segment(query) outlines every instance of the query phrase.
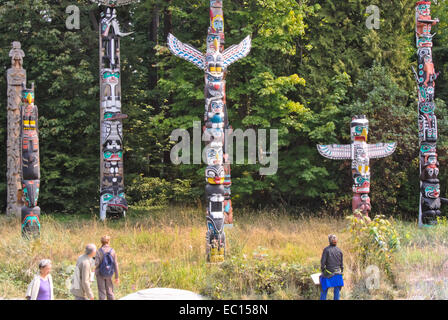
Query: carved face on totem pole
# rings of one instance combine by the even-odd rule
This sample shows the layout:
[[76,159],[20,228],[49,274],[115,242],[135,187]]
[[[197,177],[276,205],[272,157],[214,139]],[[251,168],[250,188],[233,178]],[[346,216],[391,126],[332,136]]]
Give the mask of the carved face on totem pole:
[[430,16],[431,14],[430,10],[431,2],[429,1],[419,1],[417,5],[416,10],[419,17],[424,16]]
[[433,114],[425,113],[427,114],[423,114],[419,115],[419,135],[420,141],[435,142],[437,141],[437,136],[438,132],[437,127],[437,119],[435,115]]
[[22,226],[21,224],[22,233],[23,235],[30,236],[38,236],[40,232],[41,227],[40,220],[40,207],[37,206],[32,208],[24,206],[21,210]]
[[368,215],[371,210],[371,207],[370,198],[368,194],[364,194],[356,193],[353,195],[352,202],[352,211],[355,212],[355,210],[361,210],[361,211],[364,215]]
[[114,186],[112,187],[107,187],[102,189],[100,202],[101,208],[104,212],[108,212],[113,211],[120,212],[124,211],[128,209],[127,201],[126,201],[123,188],[118,186]]
[[434,199],[439,198],[440,192],[440,187],[439,183],[432,183],[422,182],[422,193],[426,199],[427,198]]
[[224,180],[224,167],[220,165],[215,165],[217,166],[208,166],[206,169],[206,181],[210,184],[223,184]]
[[354,178],[353,191],[355,193],[369,193],[370,191],[370,175],[369,173],[359,172],[360,171],[355,169],[354,171],[353,169],[353,180]]
[[26,206],[31,208],[37,206],[40,184],[40,180],[22,180],[22,185],[24,200]]
[[419,104],[419,109],[420,113],[426,114],[430,114],[434,113],[435,109],[435,103],[433,102],[424,102]]
[[352,141],[360,141],[367,142],[367,139],[369,127],[368,123],[369,123],[365,116],[356,116],[352,118],[351,127],[351,137]]
[[207,163],[208,166],[221,165],[223,164],[223,153],[222,144],[220,143],[212,142],[205,148]]

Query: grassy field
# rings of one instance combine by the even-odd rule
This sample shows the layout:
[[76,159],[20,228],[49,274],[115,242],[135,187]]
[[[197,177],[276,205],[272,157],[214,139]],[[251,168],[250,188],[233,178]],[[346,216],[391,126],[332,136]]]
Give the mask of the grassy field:
[[[321,251],[328,244],[327,235],[334,232],[339,238],[339,247],[343,250],[345,267],[344,274],[345,286],[341,294],[342,299],[448,299],[448,249],[448,224],[445,220],[438,227],[418,228],[416,223],[394,221],[394,225],[400,235],[401,247],[393,256],[391,267],[392,274],[387,275],[380,269],[378,288],[367,290],[366,282],[371,274],[366,273],[365,266],[359,263],[359,253],[353,244],[353,235],[347,231],[348,220],[342,219],[293,217],[282,211],[238,211],[233,228],[226,228],[229,251],[226,261],[220,265],[210,265],[205,263],[205,218],[201,210],[185,208],[160,208],[156,209],[130,211],[126,220],[102,222],[93,216],[46,215],[42,217],[42,234],[40,239],[29,241],[22,239],[19,223],[16,218],[0,216],[0,296],[7,299],[22,298],[40,259],[48,258],[53,261],[53,276],[56,299],[72,299],[67,288],[77,257],[82,254],[86,243],[92,242],[99,245],[101,236],[108,234],[113,238],[111,244],[116,250],[121,271],[120,284],[115,291],[118,298],[142,289],[157,287],[168,287],[193,291],[212,299],[317,299],[320,291],[311,283],[310,274],[319,271]],[[94,292],[97,298],[96,283]]]

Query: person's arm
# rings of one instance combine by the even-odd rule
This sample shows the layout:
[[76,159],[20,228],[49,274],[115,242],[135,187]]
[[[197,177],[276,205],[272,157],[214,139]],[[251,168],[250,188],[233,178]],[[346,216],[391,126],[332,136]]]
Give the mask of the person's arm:
[[91,287],[90,282],[91,272],[91,268],[89,260],[85,260],[82,265],[81,276],[81,286],[83,290],[83,292],[87,295],[89,299],[93,300],[94,296]]
[[117,256],[115,251],[115,249],[113,253],[114,255],[114,268],[115,278],[118,283],[119,275],[119,270]]
[[341,249],[341,266],[340,264],[341,273],[343,273],[343,268],[344,270],[343,263],[343,254]]
[[26,293],[26,299],[29,300],[31,299],[31,294],[33,293],[31,293],[34,282],[34,277],[33,279],[29,285],[28,286]]
[[327,251],[325,248],[322,254],[321,261],[321,270],[322,274],[324,274],[326,265],[327,256],[328,254],[327,255]]
[[102,257],[101,251],[103,250],[100,249],[98,250],[97,251],[95,259],[95,269],[98,268],[99,264],[100,265]]

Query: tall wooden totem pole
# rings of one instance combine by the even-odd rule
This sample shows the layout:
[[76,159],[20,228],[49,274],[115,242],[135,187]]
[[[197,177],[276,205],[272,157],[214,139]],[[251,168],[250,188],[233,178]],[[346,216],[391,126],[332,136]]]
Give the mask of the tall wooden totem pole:
[[21,216],[21,209],[23,205],[22,194],[21,163],[21,145],[20,143],[21,121],[20,115],[21,111],[22,84],[26,82],[26,70],[23,69],[23,59],[25,56],[20,43],[16,41],[12,43],[12,48],[9,53],[12,65],[7,72],[7,81],[8,85],[7,90],[8,101],[7,108],[7,212],[8,215]]
[[24,201],[24,205],[21,210],[22,224],[22,233],[24,237],[32,236],[34,237],[40,235],[40,209],[37,204],[40,186],[40,171],[39,148],[38,125],[38,109],[34,102],[34,84],[28,90],[23,83],[22,94],[21,117],[21,141],[22,151],[21,155],[22,169],[22,186]]
[[37,205],[40,185],[40,171],[38,125],[38,110],[34,102],[34,83],[30,89],[26,89],[26,71],[22,68],[24,55],[20,42],[13,42],[10,54],[12,65],[7,74],[8,86],[8,110],[7,167],[7,179],[8,183],[7,198],[7,213],[13,215],[21,217],[21,229],[23,237],[37,237],[40,233],[40,209]]
[[100,126],[101,130],[100,153],[101,164],[100,165],[100,219],[124,217],[128,208],[124,193],[123,152],[123,143],[122,120],[128,117],[121,112],[121,89],[120,66],[120,38],[128,35],[132,33],[123,33],[120,29],[115,7],[132,3],[134,0],[92,0],[92,1],[105,6],[105,12],[102,12],[99,31],[99,45],[100,85]]
[[435,81],[438,75],[435,70],[432,58],[432,39],[431,28],[440,21],[437,19],[432,19],[430,10],[431,6],[431,1],[420,1],[416,3],[416,39],[418,66],[417,72],[414,70],[418,87],[418,118],[420,154],[419,158],[420,166],[420,192],[419,215],[419,225],[430,225],[437,224],[437,218],[440,214],[441,201],[440,194],[440,187],[438,177],[439,172],[436,147],[438,134],[437,125],[437,119],[434,112],[436,107],[434,102],[435,90]]
[[225,39],[224,34],[223,1],[219,0],[210,0],[210,25],[206,42],[207,50],[205,55],[194,47],[181,42],[170,33],[167,40],[170,51],[175,55],[192,63],[205,72],[205,111],[204,115],[205,125],[203,129],[203,141],[206,141],[206,151],[207,167],[205,173],[207,183],[205,188],[208,205],[206,215],[207,222],[206,245],[207,258],[209,262],[219,262],[224,260],[226,242],[224,228],[225,223],[232,224],[233,212],[230,194],[231,179],[230,174],[230,160],[225,149],[225,136],[231,129],[228,120],[225,89],[225,79],[227,67],[249,54],[251,47],[251,39],[248,35],[240,44],[231,46],[224,50]]
[[366,116],[353,116],[351,123],[351,135],[352,143],[349,145],[318,145],[317,148],[320,154],[327,158],[335,160],[346,160],[350,159],[352,163],[351,167],[352,171],[352,176],[354,181],[353,186],[352,211],[360,210],[364,216],[368,216],[371,209],[369,194],[370,190],[370,167],[369,163],[371,158],[382,158],[391,155],[395,150],[396,146],[396,142],[388,143],[367,144],[367,140],[369,127]]

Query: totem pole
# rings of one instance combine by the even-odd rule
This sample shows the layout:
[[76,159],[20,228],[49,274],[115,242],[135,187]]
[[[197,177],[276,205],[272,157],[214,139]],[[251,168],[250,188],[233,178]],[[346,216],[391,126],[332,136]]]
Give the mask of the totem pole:
[[219,262],[224,260],[225,250],[225,242],[224,223],[231,224],[233,220],[233,212],[230,194],[231,179],[230,174],[230,160],[225,149],[225,138],[231,129],[228,120],[225,89],[225,79],[227,67],[248,55],[251,48],[251,39],[248,35],[240,44],[231,46],[224,51],[224,30],[223,7],[221,0],[210,0],[210,25],[206,42],[207,49],[206,54],[202,54],[199,50],[187,44],[181,42],[170,33],[167,40],[169,49],[173,54],[190,62],[205,71],[205,111],[204,115],[205,125],[203,129],[203,140],[207,145],[205,150],[207,161],[207,166],[205,174],[207,184],[205,190],[208,204],[206,215],[207,222],[206,245],[207,258],[209,262]]
[[440,191],[440,187],[438,178],[439,173],[436,148],[438,135],[437,126],[437,119],[434,112],[436,107],[434,102],[435,88],[435,81],[439,75],[435,71],[432,56],[432,39],[431,28],[440,21],[437,19],[432,19],[430,9],[431,5],[431,1],[420,1],[416,3],[416,37],[418,68],[418,72],[413,69],[416,79],[418,87],[418,117],[420,156],[419,155],[420,180],[419,225],[430,225],[437,224],[437,218],[440,214],[441,200],[446,200],[439,197]]
[[21,47],[20,42],[12,42],[12,48],[9,53],[11,60],[12,67],[7,72],[7,80],[8,84],[7,93],[8,98],[7,113],[7,202],[7,214],[21,217],[21,209],[23,205],[22,194],[21,168],[20,141],[21,123],[20,112],[22,88],[22,84],[26,82],[26,72],[23,68],[23,59],[25,55]]
[[135,2],[131,0],[91,0],[106,7],[106,11],[101,14],[99,37],[100,67],[100,125],[101,131],[100,154],[101,163],[100,168],[100,219],[125,217],[128,206],[125,199],[124,190],[123,157],[123,143],[122,120],[127,118],[127,115],[121,113],[121,90],[120,67],[120,38],[128,35],[132,33],[123,33],[118,22],[115,7]]
[[27,89],[23,83],[22,94],[21,117],[21,146],[22,151],[21,155],[22,169],[22,186],[25,205],[23,206],[21,215],[22,219],[22,233],[24,237],[33,236],[38,236],[40,233],[40,209],[37,205],[40,185],[40,170],[39,149],[38,126],[38,109],[34,102],[34,85],[33,83],[31,89]]
[[360,210],[364,216],[368,217],[371,207],[369,195],[370,189],[370,175],[369,158],[382,158],[390,155],[395,151],[396,143],[389,143],[367,144],[368,129],[368,121],[365,115],[353,117],[351,123],[351,135],[352,143],[349,145],[317,145],[317,149],[321,155],[327,158],[335,160],[342,160],[351,159],[352,176],[354,181],[353,188],[352,211]]

